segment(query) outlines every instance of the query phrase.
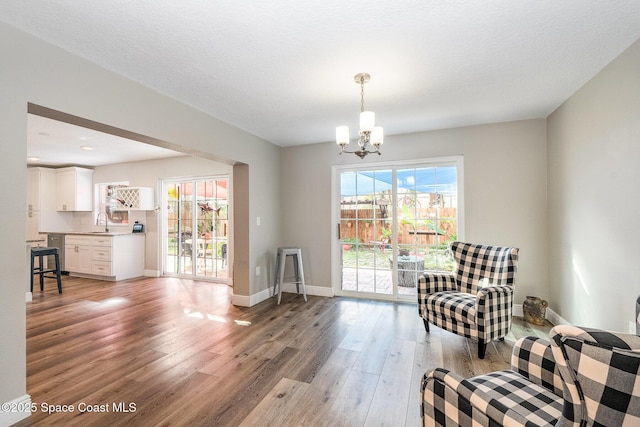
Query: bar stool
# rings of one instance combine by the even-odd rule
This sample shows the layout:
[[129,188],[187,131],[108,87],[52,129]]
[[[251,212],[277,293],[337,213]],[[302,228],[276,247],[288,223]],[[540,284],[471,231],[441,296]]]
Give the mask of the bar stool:
[[[302,254],[301,249],[296,247],[279,247],[277,253],[276,264],[274,276],[273,293],[272,297],[278,294],[277,303],[279,306],[281,299],[282,289],[282,285],[286,283],[296,284],[296,291],[299,295],[299,286],[302,285],[304,300],[307,301],[306,291],[304,278]],[[284,282],[284,275],[287,256],[294,256],[293,264],[295,275],[295,281],[291,282]]]
[[[43,291],[44,285],[44,277],[57,279],[57,284],[59,293],[62,293],[62,287],[60,266],[59,253],[59,249],[56,247],[38,247],[34,248],[31,248],[31,275],[30,288],[32,293],[34,282],[33,276],[37,273],[40,277],[40,290]],[[55,268],[46,269],[44,266],[44,261],[51,255],[53,255],[55,259]],[[35,267],[35,257],[39,257],[39,266]],[[57,276],[45,276],[46,273],[50,273],[55,272]]]

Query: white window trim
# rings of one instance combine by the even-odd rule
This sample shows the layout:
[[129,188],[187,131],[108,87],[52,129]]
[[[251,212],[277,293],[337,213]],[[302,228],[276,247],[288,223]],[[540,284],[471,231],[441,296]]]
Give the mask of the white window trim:
[[[368,163],[366,165],[358,164],[336,165],[332,166],[331,179],[331,187],[333,190],[331,196],[331,222],[332,226],[331,245],[331,264],[332,290],[335,295],[341,295],[340,264],[339,240],[337,231],[340,223],[338,206],[340,197],[339,174],[344,171],[375,170],[389,168],[431,167],[440,166],[445,166],[455,164],[457,169],[457,189],[458,207],[457,212],[458,240],[464,241],[465,237],[464,214],[465,210],[464,197],[464,156],[460,155],[456,156],[451,156],[399,161]],[[367,295],[368,298],[388,299],[394,296],[378,295]]]

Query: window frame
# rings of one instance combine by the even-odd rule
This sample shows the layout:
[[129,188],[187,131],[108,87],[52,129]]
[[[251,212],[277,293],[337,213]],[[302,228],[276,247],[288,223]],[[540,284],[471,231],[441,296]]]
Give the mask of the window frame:
[[[465,237],[464,204],[464,159],[462,155],[428,158],[399,161],[381,162],[338,165],[332,166],[332,195],[331,199],[332,211],[331,255],[332,271],[332,289],[336,295],[355,296],[359,295],[342,290],[341,249],[339,234],[339,229],[341,222],[340,203],[341,199],[340,176],[342,172],[372,171],[388,169],[392,169],[394,178],[397,170],[411,168],[426,168],[444,166],[456,166],[457,211],[456,209],[457,239],[463,241]],[[391,295],[372,294],[368,295],[360,294],[365,298],[370,297],[391,300],[404,300],[398,296],[397,284],[394,291]],[[394,195],[392,203],[396,205],[397,189],[396,182],[393,186]],[[397,230],[397,221],[393,228]]]

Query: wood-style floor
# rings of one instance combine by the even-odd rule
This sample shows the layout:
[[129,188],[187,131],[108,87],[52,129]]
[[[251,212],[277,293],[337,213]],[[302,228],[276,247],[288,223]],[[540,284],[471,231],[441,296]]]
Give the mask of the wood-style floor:
[[[118,282],[110,282],[64,277],[64,293],[59,295],[53,281],[47,281],[44,294],[36,290],[33,302],[27,304],[27,390],[38,410],[17,425],[109,426],[114,425],[149,426],[419,426],[419,382],[425,370],[443,366],[466,377],[509,367],[510,350],[516,338],[527,335],[546,336],[550,326],[535,327],[515,318],[511,335],[503,342],[489,344],[485,360],[478,360],[476,343],[433,327],[427,335],[414,304],[309,296],[308,303],[295,294],[285,294],[279,307],[272,298],[249,309],[230,305],[230,289],[224,285],[173,278],[149,278]],[[63,405],[73,405],[74,412],[63,412]],[[42,409],[54,410],[50,415]]]

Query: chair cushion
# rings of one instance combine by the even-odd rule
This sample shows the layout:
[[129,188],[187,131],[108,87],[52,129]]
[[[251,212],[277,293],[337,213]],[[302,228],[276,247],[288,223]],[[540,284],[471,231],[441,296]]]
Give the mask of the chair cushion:
[[462,293],[454,291],[443,291],[427,296],[426,303],[427,310],[449,317],[461,322],[469,324],[475,324],[476,320],[476,296],[471,294]]
[[468,380],[492,398],[509,408],[520,414],[535,425],[554,425],[561,416],[563,405],[563,398],[553,393],[547,389],[531,382],[521,375],[511,370],[504,370],[472,378]]

